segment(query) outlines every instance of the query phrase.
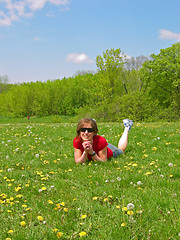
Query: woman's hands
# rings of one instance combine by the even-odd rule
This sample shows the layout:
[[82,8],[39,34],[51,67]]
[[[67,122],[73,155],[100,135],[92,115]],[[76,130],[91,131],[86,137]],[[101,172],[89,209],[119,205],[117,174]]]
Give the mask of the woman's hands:
[[91,156],[93,154],[93,150],[92,143],[89,141],[84,141],[82,144],[83,147],[86,153],[89,153]]

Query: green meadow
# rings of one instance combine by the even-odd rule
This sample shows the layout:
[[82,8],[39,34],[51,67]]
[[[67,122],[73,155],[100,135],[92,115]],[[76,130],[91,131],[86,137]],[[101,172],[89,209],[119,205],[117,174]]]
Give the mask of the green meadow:
[[[76,165],[74,161],[72,141],[76,134],[76,123],[71,123],[64,118],[51,121],[36,121],[32,119],[23,121],[5,124],[5,120],[0,126],[0,232],[0,240],[40,240],[71,239],[108,240],[125,239],[157,240],[172,239],[176,240],[180,238],[179,213],[179,161],[180,123],[135,123],[129,134],[129,144],[124,155],[106,162],[91,162],[84,164]],[[117,145],[124,128],[122,123],[98,123],[99,134],[104,136],[108,142]]]

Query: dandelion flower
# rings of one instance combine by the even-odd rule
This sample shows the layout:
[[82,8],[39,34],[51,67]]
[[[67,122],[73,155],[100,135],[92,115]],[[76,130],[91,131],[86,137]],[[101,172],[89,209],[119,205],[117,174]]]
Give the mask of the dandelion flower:
[[128,210],[127,207],[123,207],[122,210],[123,211],[127,211]]
[[37,218],[39,221],[43,221],[43,217],[42,216],[38,216]]
[[26,223],[27,222],[23,221],[20,223],[23,228],[26,224]]
[[153,147],[152,150],[157,151],[157,148],[155,147]]
[[144,184],[140,181],[138,181],[137,184],[138,186],[142,184]]
[[57,238],[60,238],[64,235],[63,234],[62,232],[58,232],[57,234]]
[[151,172],[147,172],[145,173],[146,177],[147,175],[151,175],[153,173]]
[[129,203],[127,206],[128,211],[129,210],[134,208],[134,204],[133,203]]
[[53,233],[54,232],[60,231],[57,229],[53,229]]
[[11,228],[8,232],[10,234],[12,234],[14,232]]
[[68,208],[64,208],[64,211],[67,212],[68,212]]
[[125,221],[124,223],[121,224],[122,227],[125,227],[126,225]]
[[131,216],[132,215],[135,213],[131,210],[130,210],[126,213]]
[[85,214],[83,215],[81,215],[81,219],[83,219],[87,218],[87,215]]
[[83,231],[79,233],[79,235],[80,237],[88,235],[87,234],[87,233]]
[[169,163],[168,165],[169,167],[173,167],[173,163]]
[[120,206],[118,205],[115,207],[118,209],[120,209]]
[[92,201],[93,200],[97,200],[99,198],[97,197],[93,197]]

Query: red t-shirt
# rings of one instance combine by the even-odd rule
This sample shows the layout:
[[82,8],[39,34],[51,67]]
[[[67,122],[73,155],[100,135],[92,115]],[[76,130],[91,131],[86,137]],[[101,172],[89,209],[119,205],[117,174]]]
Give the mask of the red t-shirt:
[[[93,138],[93,149],[96,153],[98,156],[98,152],[102,150],[106,147],[107,147],[108,144],[105,138],[101,136],[97,135],[96,134]],[[75,139],[74,137],[73,143],[73,147],[77,149],[80,149],[83,154],[84,150],[84,149],[82,145],[82,141],[81,138],[76,137]],[[107,159],[113,156],[113,153],[111,149],[107,148]],[[88,153],[88,159],[91,159],[91,157]]]

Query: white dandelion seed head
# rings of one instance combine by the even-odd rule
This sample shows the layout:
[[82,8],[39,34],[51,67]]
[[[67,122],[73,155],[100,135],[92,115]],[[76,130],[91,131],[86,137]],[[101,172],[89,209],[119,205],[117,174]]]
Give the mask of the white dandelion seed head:
[[173,163],[169,163],[168,165],[169,167],[173,167]]
[[140,181],[138,181],[137,184],[138,186],[144,184]]
[[117,181],[121,181],[121,177],[117,177]]
[[133,203],[129,203],[127,206],[128,211],[129,210],[134,208],[134,204]]

